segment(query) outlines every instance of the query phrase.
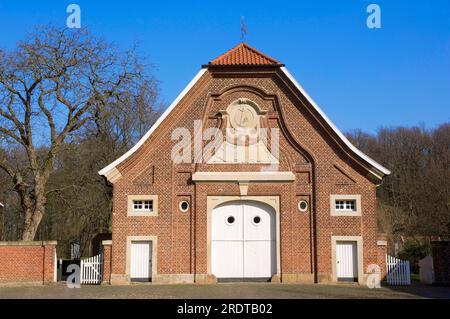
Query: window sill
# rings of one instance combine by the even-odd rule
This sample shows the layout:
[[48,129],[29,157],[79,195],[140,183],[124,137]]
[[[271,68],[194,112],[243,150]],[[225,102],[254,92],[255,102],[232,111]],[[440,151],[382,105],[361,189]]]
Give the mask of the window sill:
[[346,216],[350,217],[354,217],[361,216],[361,213],[359,212],[333,212],[332,211],[331,216],[338,217],[346,217]]
[[159,215],[155,212],[130,212],[126,215],[132,217],[154,217]]

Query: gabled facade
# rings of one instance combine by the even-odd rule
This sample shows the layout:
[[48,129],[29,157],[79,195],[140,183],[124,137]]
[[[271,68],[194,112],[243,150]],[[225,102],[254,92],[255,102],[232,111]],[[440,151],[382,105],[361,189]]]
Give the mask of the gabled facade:
[[280,62],[243,43],[205,65],[181,94],[140,141],[127,153],[100,171],[113,184],[112,251],[111,283],[121,283],[136,280],[158,282],[208,282],[242,280],[266,280],[288,282],[305,282],[364,281],[367,275],[367,266],[378,263],[376,207],[376,187],[389,171],[355,148],[326,116]]

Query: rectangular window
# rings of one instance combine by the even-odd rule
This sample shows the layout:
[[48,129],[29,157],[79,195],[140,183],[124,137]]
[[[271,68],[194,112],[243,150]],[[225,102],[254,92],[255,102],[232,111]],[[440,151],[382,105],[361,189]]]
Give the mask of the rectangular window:
[[158,195],[127,195],[127,216],[137,216],[141,217],[152,216],[158,216]]
[[356,211],[356,201],[354,200],[336,200],[335,203],[335,207],[336,211],[340,211],[345,212],[345,211],[352,212]]
[[331,216],[361,216],[361,195],[357,194],[331,194],[330,197],[330,210]]
[[133,211],[136,212],[146,212],[146,213],[154,211],[153,210],[153,201],[151,200],[133,200]]

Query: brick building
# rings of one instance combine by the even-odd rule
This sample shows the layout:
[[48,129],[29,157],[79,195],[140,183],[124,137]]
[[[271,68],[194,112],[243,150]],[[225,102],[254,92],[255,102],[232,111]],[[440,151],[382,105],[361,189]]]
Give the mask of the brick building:
[[377,244],[376,187],[389,171],[354,147],[332,123],[281,63],[242,42],[234,48],[203,66],[196,76],[141,140],[128,152],[99,172],[113,185],[112,250],[111,283],[124,283],[134,280],[158,282],[211,282],[233,280],[269,280],[279,282],[308,282],[365,281],[367,268],[379,260],[379,248]]

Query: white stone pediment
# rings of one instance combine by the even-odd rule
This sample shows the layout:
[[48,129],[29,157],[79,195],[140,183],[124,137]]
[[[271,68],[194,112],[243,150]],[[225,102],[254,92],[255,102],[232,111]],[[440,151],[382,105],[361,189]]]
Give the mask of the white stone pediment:
[[234,163],[238,164],[242,163],[269,164],[278,164],[279,160],[270,152],[265,144],[261,140],[255,144],[247,145],[239,145],[233,144],[225,140],[221,145],[216,151],[207,161],[208,164],[230,164]]

